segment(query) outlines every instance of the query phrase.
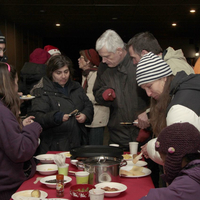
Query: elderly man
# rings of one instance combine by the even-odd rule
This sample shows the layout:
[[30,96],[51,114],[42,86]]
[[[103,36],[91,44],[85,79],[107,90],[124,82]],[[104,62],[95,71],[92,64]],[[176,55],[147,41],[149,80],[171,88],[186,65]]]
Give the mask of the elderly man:
[[127,45],[129,52],[134,64],[138,64],[138,63],[143,56],[149,52],[151,52],[155,54],[155,55],[159,55],[170,67],[174,76],[176,73],[183,70],[184,71],[189,75],[190,74],[194,74],[194,70],[193,69],[187,62],[181,49],[177,50],[175,50],[171,47],[169,47],[163,51],[157,40],[154,36],[154,35],[149,32],[141,32],[132,37],[129,41]]
[[6,50],[5,46],[6,42],[5,38],[0,30],[0,60],[1,62],[5,62],[7,59],[6,55],[5,57],[4,54],[4,53]]
[[[106,106],[110,108],[110,118],[108,123],[108,127],[110,136],[109,144],[113,143],[118,144],[128,151],[129,146],[129,142],[136,141],[137,135],[138,137],[139,128],[145,128],[149,126],[148,118],[145,111],[148,106],[148,99],[144,91],[140,89],[137,85],[136,80],[136,66],[132,62],[129,53],[126,51],[124,43],[120,37],[115,31],[111,30],[107,30],[100,36],[96,43],[96,49],[101,57],[102,57],[102,61],[98,68],[97,77],[94,86],[93,90],[96,101],[100,104]],[[120,122],[132,122],[136,120],[138,121],[138,127],[132,125],[121,125]]]

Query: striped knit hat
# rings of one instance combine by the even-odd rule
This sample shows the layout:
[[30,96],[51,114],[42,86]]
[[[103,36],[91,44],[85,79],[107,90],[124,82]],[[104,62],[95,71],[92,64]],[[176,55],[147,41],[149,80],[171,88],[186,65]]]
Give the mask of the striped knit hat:
[[137,66],[136,75],[136,79],[139,87],[140,86],[143,84],[147,83],[160,79],[160,78],[170,76],[172,73],[172,71],[168,64],[159,57],[151,52],[148,52],[150,53],[144,55],[141,59]]
[[171,125],[162,130],[157,139],[155,146],[156,151],[165,155],[166,155],[164,166],[165,174],[163,177],[169,184],[177,177],[182,168],[182,158],[188,154],[196,154],[200,153],[200,134],[197,128],[192,125],[193,124],[187,123],[175,123]]

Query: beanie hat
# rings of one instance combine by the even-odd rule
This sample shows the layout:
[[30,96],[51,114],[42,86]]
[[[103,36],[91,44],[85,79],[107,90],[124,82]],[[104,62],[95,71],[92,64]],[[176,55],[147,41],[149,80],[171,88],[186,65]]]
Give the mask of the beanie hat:
[[48,52],[41,48],[37,48],[30,54],[29,58],[29,62],[30,62],[38,64],[45,64],[51,56]]
[[99,63],[100,63],[100,59],[98,53],[93,49],[88,49],[90,50],[87,49],[85,50],[84,51],[85,55],[88,60],[94,65],[98,67]]
[[45,49],[50,55],[57,54],[55,53],[60,54],[61,54],[61,53],[58,48],[51,45],[47,45],[44,47],[44,51]]
[[0,43],[6,43],[5,36],[4,37],[1,31],[0,32]]
[[160,79],[160,78],[170,76],[172,73],[172,71],[168,64],[159,57],[151,52],[149,52],[143,56],[137,66],[136,75],[136,79],[139,87],[140,86],[143,84],[147,83]]
[[200,153],[200,134],[197,128],[192,125],[193,124],[187,123],[175,123],[171,125],[162,130],[157,139],[155,146],[156,151],[157,151],[166,155],[164,166],[165,173],[164,178],[169,184],[177,177],[182,168],[182,160],[185,155],[190,154]]

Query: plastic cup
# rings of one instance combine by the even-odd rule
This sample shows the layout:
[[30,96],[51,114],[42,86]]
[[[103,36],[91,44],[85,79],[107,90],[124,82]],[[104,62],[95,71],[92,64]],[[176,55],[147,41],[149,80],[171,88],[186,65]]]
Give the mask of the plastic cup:
[[79,171],[81,172],[77,172],[75,173],[76,179],[76,183],[79,184],[88,184],[89,172],[83,171]]
[[101,189],[93,189],[89,190],[89,192],[90,200],[104,200],[104,195],[105,191]]
[[68,170],[69,164],[64,164],[66,165],[60,166],[58,168],[58,174],[63,174],[65,176],[69,175],[68,174]]
[[138,150],[138,142],[129,142],[129,146],[130,154],[133,154],[131,155],[136,154],[137,154]]

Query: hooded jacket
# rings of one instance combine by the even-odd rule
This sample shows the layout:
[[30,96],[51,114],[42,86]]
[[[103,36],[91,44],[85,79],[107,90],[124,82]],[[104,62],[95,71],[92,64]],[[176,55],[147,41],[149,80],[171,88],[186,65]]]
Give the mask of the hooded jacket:
[[[144,90],[137,86],[136,79],[136,67],[133,63],[131,59],[129,54],[127,53],[123,60],[115,67],[110,67],[105,63],[101,62],[98,68],[96,81],[93,90],[96,101],[100,104],[106,106],[110,108],[110,116],[108,124],[110,139],[109,143],[114,143],[118,144],[128,151],[129,142],[135,141],[138,135],[139,129],[134,126],[123,126],[119,123],[124,121],[128,122],[132,122],[137,119],[137,116],[146,110],[149,105],[148,98]],[[116,97],[113,101],[105,101],[102,96],[104,90],[111,88],[115,91]]]
[[[35,122],[20,129],[19,124],[16,119],[12,112],[4,105],[2,101],[0,101],[0,125],[1,129],[0,134],[0,200],[9,200],[11,196],[18,188],[24,181],[33,176],[36,170],[36,166],[34,161],[33,156],[38,146],[38,139],[42,128],[39,124]],[[27,177],[24,172],[24,168],[25,162],[30,161],[32,166],[29,176]]]
[[31,114],[35,116],[35,121],[39,122],[43,128],[43,132],[41,134],[41,142],[38,153],[45,153],[48,151],[67,151],[79,146],[87,143],[87,134],[85,124],[80,123],[76,120],[75,116],[71,116],[67,121],[63,122],[62,119],[64,114],[70,114],[73,110],[78,109],[78,111],[86,115],[87,118],[85,123],[91,124],[93,117],[93,106],[91,102],[86,95],[83,89],[79,83],[74,81],[70,80],[66,83],[65,88],[63,88],[58,84],[53,82],[45,76],[33,89],[31,94],[32,94],[36,97],[32,101],[32,105]]
[[148,194],[144,197],[139,200],[171,200],[169,199],[176,200],[199,200],[200,196],[200,189],[199,191],[200,185],[200,160],[193,160],[184,168],[183,168],[179,174],[168,187],[164,188],[161,188],[151,189]]
[[169,65],[173,73],[174,76],[175,74],[176,76],[177,72],[184,71],[189,75],[190,74],[194,74],[194,70],[193,69],[187,62],[186,58],[185,58],[183,53],[181,49],[175,50],[171,47],[169,47],[163,52],[162,57],[162,59]]
[[[168,126],[174,123],[183,122],[188,122],[193,125],[200,131],[200,106],[199,102],[200,96],[200,75],[196,74],[192,74],[188,75],[183,71],[177,73],[177,74],[172,81],[170,87],[170,95],[172,96],[172,100],[168,106],[167,111],[166,121]],[[149,141],[147,146],[147,150],[150,158],[156,162],[162,165],[162,161],[160,159],[159,153],[155,151],[155,144],[156,138]]]

